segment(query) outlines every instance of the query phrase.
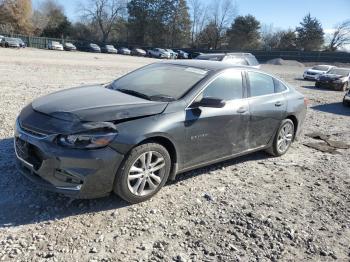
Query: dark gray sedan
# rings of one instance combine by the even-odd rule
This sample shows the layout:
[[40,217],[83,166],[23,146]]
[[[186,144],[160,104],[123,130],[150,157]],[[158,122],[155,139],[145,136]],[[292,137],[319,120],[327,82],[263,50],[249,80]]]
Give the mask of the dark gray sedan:
[[114,192],[127,201],[134,203],[146,200],[155,195],[168,180],[174,180],[177,174],[242,155],[265,149],[274,156],[280,156],[286,153],[294,139],[300,132],[306,112],[306,104],[303,96],[286,83],[264,72],[253,68],[232,66],[223,62],[199,61],[176,61],[151,64],[128,74],[107,85],[82,87],[65,90],[37,99],[22,110],[16,122],[15,139],[15,147],[19,170],[32,181],[46,189],[61,193],[77,198],[95,198]]

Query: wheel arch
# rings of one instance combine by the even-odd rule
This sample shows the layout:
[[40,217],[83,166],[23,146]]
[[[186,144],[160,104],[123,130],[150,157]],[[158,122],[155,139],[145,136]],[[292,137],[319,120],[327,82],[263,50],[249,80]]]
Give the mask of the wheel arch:
[[166,149],[169,153],[171,161],[171,169],[170,174],[168,180],[175,180],[176,174],[178,170],[178,165],[179,159],[177,147],[175,145],[173,141],[167,137],[158,135],[154,136],[148,137],[137,144],[136,146],[143,144],[150,143],[157,143],[165,147]]
[[293,115],[289,115],[286,117],[286,119],[290,119],[293,123],[295,128],[294,129],[294,136],[293,140],[294,140],[297,133],[298,127],[298,123],[299,125],[297,117]]

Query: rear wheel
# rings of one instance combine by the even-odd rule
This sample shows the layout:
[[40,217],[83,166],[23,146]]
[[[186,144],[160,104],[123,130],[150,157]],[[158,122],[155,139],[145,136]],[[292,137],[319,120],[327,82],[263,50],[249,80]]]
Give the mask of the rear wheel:
[[114,185],[114,192],[129,203],[138,203],[149,199],[156,194],[167,181],[171,167],[171,160],[168,152],[162,145],[155,143],[148,143],[136,147],[128,154],[117,174]]
[[281,156],[285,154],[287,152],[291,145],[294,138],[295,131],[295,127],[293,121],[289,119],[284,119],[286,120],[283,120],[276,134],[272,145],[267,151],[269,153],[274,156]]

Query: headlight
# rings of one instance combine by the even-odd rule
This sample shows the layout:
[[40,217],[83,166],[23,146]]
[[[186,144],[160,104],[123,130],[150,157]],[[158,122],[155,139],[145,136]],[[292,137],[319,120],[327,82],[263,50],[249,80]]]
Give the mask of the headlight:
[[98,134],[100,133],[96,134],[80,134],[64,135],[60,135],[57,140],[58,144],[66,147],[82,149],[92,149],[101,148],[106,146],[115,138],[117,134],[116,133]]
[[345,81],[345,78],[340,78],[336,80],[335,79],[334,83],[341,83]]

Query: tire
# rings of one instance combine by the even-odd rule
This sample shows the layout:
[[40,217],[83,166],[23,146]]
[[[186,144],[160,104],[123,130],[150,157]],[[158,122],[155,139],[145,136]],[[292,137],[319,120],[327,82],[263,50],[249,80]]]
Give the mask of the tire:
[[[266,151],[273,156],[278,157],[284,155],[288,150],[294,139],[295,131],[295,127],[293,121],[289,119],[286,119],[281,122],[281,124],[276,133],[272,146],[268,149]],[[283,146],[279,143],[286,143],[284,148],[281,147]],[[286,136],[283,135],[283,131],[285,135]],[[281,136],[284,136],[283,139]]]
[[316,88],[320,88],[320,86],[319,82],[316,82],[315,85]]
[[[123,162],[116,175],[113,192],[129,203],[137,203],[145,201],[154,196],[164,185],[168,179],[171,168],[171,159],[169,153],[162,145],[155,143],[146,143],[138,146],[132,149]],[[144,164],[151,166],[154,165],[152,169],[158,169],[152,172],[151,169],[147,168]]]
[[348,90],[349,86],[348,88],[349,84],[348,82],[345,82],[343,85],[341,90],[344,91]]

